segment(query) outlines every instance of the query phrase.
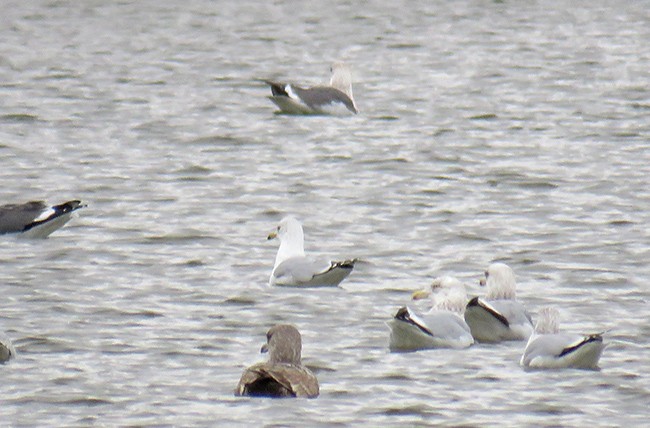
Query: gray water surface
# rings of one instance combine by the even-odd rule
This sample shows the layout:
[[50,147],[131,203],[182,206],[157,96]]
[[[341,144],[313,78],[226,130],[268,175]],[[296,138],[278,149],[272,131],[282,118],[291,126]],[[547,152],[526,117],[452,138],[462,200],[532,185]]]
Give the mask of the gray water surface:
[[[185,1],[3,1],[0,22],[0,169],[2,203],[41,199],[57,202],[78,197],[89,204],[69,225],[42,242],[3,237],[0,247],[0,329],[13,339],[19,357],[1,368],[0,417],[11,426],[113,425],[200,426],[401,426],[423,425],[590,426],[645,425],[650,401],[648,300],[650,268],[650,2],[594,2],[584,5],[558,1],[358,2],[237,2]],[[511,265],[518,276],[518,296],[533,313],[549,304],[561,309],[564,331],[609,331],[600,371],[523,371],[518,365],[524,342],[403,354],[389,354],[387,320],[435,275],[454,274],[468,285],[470,295],[481,295],[478,280],[489,263],[498,259]],[[258,353],[270,325],[293,322],[303,334],[303,361],[317,373],[322,395],[316,400],[241,399],[232,394],[243,368],[266,357]],[[300,290],[267,287],[277,246],[265,237],[288,212],[304,221],[307,251],[319,256],[363,259],[341,288]],[[309,85],[327,81],[330,61],[343,59],[353,68],[355,97],[361,113],[353,117],[293,117],[276,115],[261,78],[286,79]]]

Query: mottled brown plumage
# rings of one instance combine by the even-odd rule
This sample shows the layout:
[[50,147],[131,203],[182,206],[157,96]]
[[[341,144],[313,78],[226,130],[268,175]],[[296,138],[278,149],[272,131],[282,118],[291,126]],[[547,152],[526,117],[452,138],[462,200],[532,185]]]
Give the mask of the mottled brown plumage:
[[256,364],[245,370],[235,390],[235,395],[242,396],[289,397],[299,397],[314,398],[319,395],[319,385],[316,377],[309,369],[301,365],[301,335],[293,325],[276,325],[267,332],[267,344],[262,347],[262,352],[269,352],[269,361]]

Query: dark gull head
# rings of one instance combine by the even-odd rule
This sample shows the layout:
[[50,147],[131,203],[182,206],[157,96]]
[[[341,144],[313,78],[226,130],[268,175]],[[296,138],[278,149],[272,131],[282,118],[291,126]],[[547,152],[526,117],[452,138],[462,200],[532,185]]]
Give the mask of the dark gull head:
[[271,328],[267,333],[267,342],[260,351],[269,353],[269,363],[273,364],[282,363],[297,365],[301,365],[301,351],[302,345],[300,332],[294,326],[288,325],[277,325]]
[[270,353],[268,361],[255,364],[244,371],[235,390],[235,395],[240,396],[267,397],[281,398],[286,397],[297,397],[314,398],[319,395],[319,385],[316,376],[306,367],[301,365],[301,350],[302,346],[300,332],[292,325],[283,324],[272,327],[267,333],[267,343],[263,346],[261,351]]

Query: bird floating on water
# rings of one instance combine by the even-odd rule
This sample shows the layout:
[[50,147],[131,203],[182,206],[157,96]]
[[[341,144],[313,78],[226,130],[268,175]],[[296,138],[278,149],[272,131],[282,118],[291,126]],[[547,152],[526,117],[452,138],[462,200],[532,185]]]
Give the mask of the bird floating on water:
[[33,238],[45,238],[68,222],[71,218],[74,212],[86,206],[82,204],[80,200],[72,200],[58,205],[50,206],[42,201],[33,201],[21,204],[9,204],[0,206],[0,234],[19,234],[26,237]]
[[281,113],[298,115],[323,114],[355,114],[359,112],[353,97],[351,71],[344,62],[335,62],[331,67],[331,77],[329,85],[314,86],[307,88],[290,83],[282,83],[267,80],[263,81],[269,85],[273,94],[268,98],[279,107]]
[[281,220],[275,231],[271,232],[268,236],[268,240],[276,238],[281,242],[277,252],[274,266],[269,281],[269,285],[307,287],[338,286],[352,271],[357,259],[341,261],[330,261],[326,259],[317,259],[306,256],[304,250],[304,235],[301,223],[294,216],[287,216]]
[[0,364],[3,364],[7,362],[11,359],[15,357],[16,353],[15,349],[10,339],[4,333],[0,332]]
[[256,364],[246,369],[243,373],[235,391],[235,396],[273,397],[278,398],[293,397],[316,398],[319,394],[319,385],[316,376],[306,367],[301,364],[301,350],[302,346],[300,333],[293,325],[277,325],[268,330],[267,337],[267,343],[262,347],[261,352],[269,352],[269,357],[268,361]]
[[[447,276],[436,278],[429,288],[434,291],[431,297],[433,305],[430,311],[419,317],[406,306],[399,309],[394,317],[388,324],[391,331],[389,339],[389,350],[403,352],[439,348],[465,348],[474,343],[470,330],[462,316],[467,300],[467,296],[464,285],[454,277]],[[413,298],[422,298],[421,293],[415,292]]]
[[467,304],[464,315],[465,319],[471,330],[474,339],[479,342],[497,342],[511,340],[527,340],[534,330],[530,316],[523,305],[516,298],[516,283],[514,273],[510,267],[502,263],[492,263],[485,273],[485,279],[479,283],[487,288],[485,299],[477,297],[472,298]]
[[554,308],[546,307],[540,310],[534,332],[530,337],[519,364],[525,368],[542,369],[565,368],[597,369],[599,360],[603,351],[606,346],[603,341],[602,333],[581,335],[564,333],[559,333],[559,311]]

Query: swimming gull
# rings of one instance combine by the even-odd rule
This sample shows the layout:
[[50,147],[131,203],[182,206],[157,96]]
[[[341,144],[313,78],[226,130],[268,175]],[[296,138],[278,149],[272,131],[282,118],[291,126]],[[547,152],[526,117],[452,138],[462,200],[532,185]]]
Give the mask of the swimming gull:
[[29,238],[45,238],[68,222],[75,211],[85,206],[78,200],[73,200],[58,205],[50,206],[42,201],[33,201],[21,204],[9,204],[0,206],[0,234],[18,233]]
[[597,369],[599,360],[603,350],[606,346],[603,342],[602,333],[583,335],[559,333],[559,311],[554,308],[546,307],[540,310],[534,332],[530,337],[519,364],[525,368],[547,369],[552,368],[566,368]]
[[243,373],[235,391],[235,396],[290,397],[316,398],[319,394],[319,386],[317,378],[308,368],[303,366],[301,362],[301,336],[298,330],[292,325],[276,325],[267,332],[267,343],[262,347],[261,352],[269,352],[269,358],[267,362],[258,363],[246,369]]
[[524,340],[529,338],[533,330],[531,318],[522,304],[516,300],[516,283],[514,273],[510,267],[502,263],[492,263],[485,273],[485,280],[481,280],[480,284],[487,287],[486,300],[474,296],[468,303],[464,315],[475,340],[479,342],[498,342],[508,340]]
[[470,346],[474,341],[469,328],[462,316],[467,300],[467,296],[464,285],[454,277],[446,276],[435,279],[430,287],[434,292],[432,296],[433,305],[430,311],[419,317],[406,306],[399,309],[394,317],[388,324],[391,331],[389,341],[389,350],[394,351],[414,351],[423,349],[446,348],[462,349]]
[[307,287],[330,286],[337,286],[350,274],[354,267],[356,259],[341,261],[331,261],[306,257],[304,250],[304,237],[301,223],[294,216],[287,216],[281,220],[275,231],[268,235],[268,239],[279,238],[280,244],[276,256],[274,267],[269,280],[269,285]]
[[358,113],[352,91],[352,79],[350,70],[344,62],[335,62],[331,67],[332,74],[329,86],[317,86],[306,88],[290,83],[282,83],[264,80],[271,87],[272,95],[268,98],[277,105],[282,113],[291,114],[323,114]]
[[4,333],[0,332],[0,364],[5,363],[14,357],[15,357],[16,353],[15,349],[11,341]]

